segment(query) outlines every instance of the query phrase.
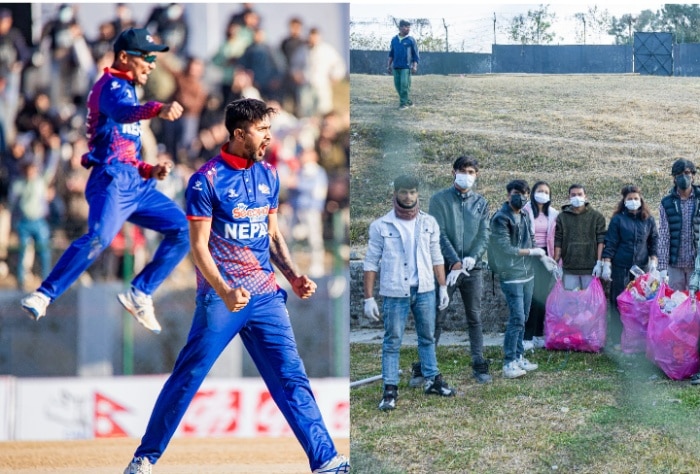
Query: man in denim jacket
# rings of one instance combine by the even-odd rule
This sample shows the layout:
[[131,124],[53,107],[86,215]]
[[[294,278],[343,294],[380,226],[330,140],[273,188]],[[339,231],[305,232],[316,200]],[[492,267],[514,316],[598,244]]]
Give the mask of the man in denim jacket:
[[382,349],[382,371],[384,390],[379,410],[394,410],[398,396],[399,368],[399,352],[409,310],[413,313],[418,340],[418,352],[424,379],[424,393],[445,396],[453,396],[454,392],[442,378],[437,366],[434,338],[436,298],[435,287],[435,277],[439,285],[439,308],[446,308],[449,302],[439,241],[439,228],[434,218],[419,210],[417,178],[410,176],[400,176],[394,180],[394,209],[370,224],[368,249],[364,262],[364,313],[368,318],[378,321],[379,311],[373,293],[377,273],[380,273],[379,294],[383,296],[383,311],[385,332]]

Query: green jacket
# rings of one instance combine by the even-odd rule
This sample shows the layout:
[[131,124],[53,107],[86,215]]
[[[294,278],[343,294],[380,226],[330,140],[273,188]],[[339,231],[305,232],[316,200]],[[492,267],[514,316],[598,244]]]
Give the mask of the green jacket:
[[579,214],[574,214],[572,205],[564,205],[561,212],[557,217],[554,242],[555,248],[561,248],[560,257],[562,261],[562,267],[565,272],[575,275],[590,275],[597,262],[597,245],[604,243],[606,232],[606,223],[603,215],[591,207],[589,203],[585,203],[585,210]]

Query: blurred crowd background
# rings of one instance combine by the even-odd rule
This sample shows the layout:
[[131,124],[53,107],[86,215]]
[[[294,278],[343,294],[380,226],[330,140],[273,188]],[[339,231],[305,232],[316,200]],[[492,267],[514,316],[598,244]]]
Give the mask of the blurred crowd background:
[[[279,41],[271,42],[264,17],[253,4],[228,4],[232,10],[215,51],[207,55],[194,46],[193,23],[201,29],[203,20],[192,4],[151,4],[146,20],[137,21],[133,11],[135,4],[100,4],[100,8],[113,10],[112,19],[99,23],[96,35],[85,36],[85,25],[95,26],[81,4],[42,4],[42,24],[32,23],[33,35],[17,27],[16,21],[27,21],[18,4],[0,4],[0,288],[16,288],[25,291],[34,290],[67,245],[87,230],[88,205],[83,194],[89,171],[80,166],[80,158],[87,150],[85,127],[87,93],[106,67],[113,63],[113,39],[126,27],[145,27],[171,50],[158,56],[156,69],[140,92],[142,101],[180,102],[184,108],[183,118],[173,123],[156,119],[142,122],[143,160],[150,163],[166,157],[175,163],[174,171],[158,188],[184,207],[184,189],[191,174],[219,151],[228,136],[223,123],[223,109],[229,101],[242,97],[257,97],[280,110],[272,121],[273,143],[265,159],[278,168],[281,179],[280,220],[289,245],[301,270],[317,278],[328,273],[347,250],[349,146],[349,86],[346,54],[325,40],[323,27],[294,14],[293,5],[285,4],[287,30]],[[128,224],[83,279],[123,279],[125,253],[134,256],[134,271],[139,271],[157,245],[158,235]]]

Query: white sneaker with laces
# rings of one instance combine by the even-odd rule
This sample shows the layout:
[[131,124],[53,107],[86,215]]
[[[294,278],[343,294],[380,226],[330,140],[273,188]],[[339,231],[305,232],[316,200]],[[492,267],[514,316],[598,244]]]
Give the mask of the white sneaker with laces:
[[525,375],[527,372],[519,367],[516,361],[512,361],[507,364],[503,366],[504,377],[510,379],[519,377]]
[[532,340],[523,340],[523,345],[524,351],[534,351],[534,346],[535,348],[534,341]]
[[537,369],[538,365],[534,363],[531,362],[523,356],[520,356],[520,358],[516,360],[518,367],[526,371],[532,371]]
[[124,474],[152,474],[152,465],[149,460],[145,457],[134,457],[130,463],[124,471]]
[[153,302],[151,296],[133,288],[129,291],[124,293],[119,293],[117,297],[122,306],[141,324],[148,329],[157,334],[161,333],[161,327],[156,319],[154,311]]
[[38,320],[46,315],[46,310],[51,301],[49,297],[38,291],[36,291],[24,297],[21,301],[21,305],[24,310],[27,311],[34,320]]
[[323,473],[338,474],[350,473],[350,467],[349,460],[345,456],[341,455],[336,455],[335,457],[325,463],[318,469],[314,470],[312,474],[319,474]]

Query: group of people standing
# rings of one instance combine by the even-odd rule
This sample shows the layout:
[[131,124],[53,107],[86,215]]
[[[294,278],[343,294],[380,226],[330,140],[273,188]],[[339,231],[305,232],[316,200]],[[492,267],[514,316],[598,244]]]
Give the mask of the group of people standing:
[[[488,267],[497,276],[509,310],[503,344],[503,376],[508,379],[520,377],[539,367],[524,356],[527,349],[544,347],[545,305],[556,279],[569,291],[586,289],[595,277],[610,282],[609,332],[611,349],[618,350],[622,327],[616,301],[633,277],[629,270],[635,266],[654,272],[674,290],[688,290],[694,294],[700,287],[700,258],[697,253],[700,234],[700,187],[693,184],[696,168],[692,161],[680,157],[672,164],[673,187],[660,203],[658,228],[639,187],[629,184],[622,188],[621,197],[606,229],[606,218],[588,202],[585,186],[576,182],[568,187],[568,202],[558,211],[552,203],[552,189],[546,181],[537,181],[531,188],[525,180],[514,179],[505,186],[506,199],[497,211],[490,215],[488,201],[474,189],[479,173],[479,162],[471,156],[460,156],[452,165],[453,185],[432,195],[427,213],[420,209],[417,177],[403,175],[394,179],[393,210],[370,224],[368,247],[364,262],[364,315],[374,320],[379,320],[380,310],[374,297],[375,285],[379,272],[379,293],[383,299],[384,336],[382,350],[382,374],[384,385],[379,410],[394,410],[398,397],[399,351],[409,311],[414,315],[420,362],[413,365],[409,387],[423,386],[425,394],[452,396],[456,393],[442,377],[437,365],[436,350],[445,314],[455,290],[459,289],[464,307],[469,337],[473,376],[478,383],[492,382],[488,360],[484,358],[481,313],[483,273]],[[700,373],[691,378],[692,384],[700,384]]]

